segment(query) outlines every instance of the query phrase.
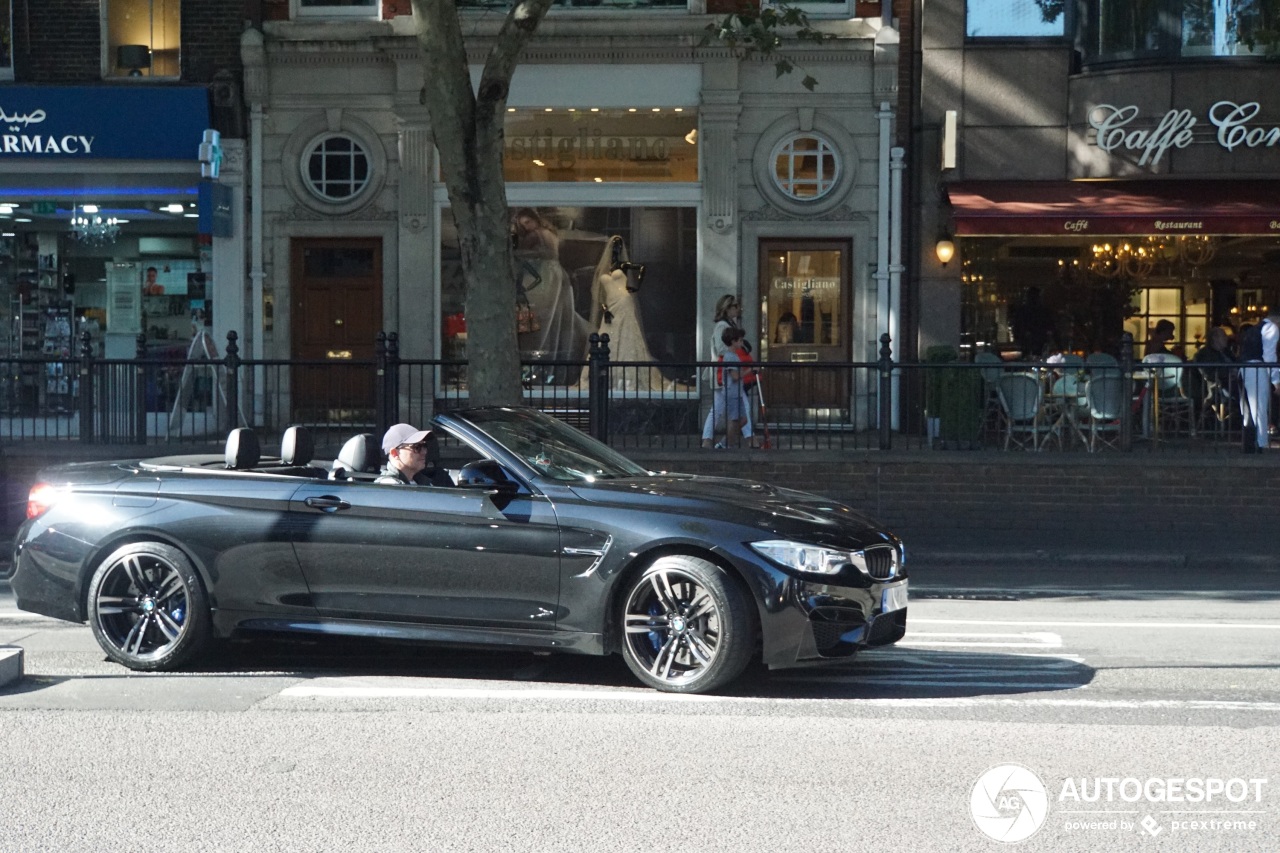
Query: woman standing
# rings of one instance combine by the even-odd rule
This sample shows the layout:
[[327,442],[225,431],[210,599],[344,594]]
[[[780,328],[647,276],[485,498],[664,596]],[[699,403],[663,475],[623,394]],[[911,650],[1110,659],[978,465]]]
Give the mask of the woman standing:
[[[713,318],[715,323],[711,336],[711,360],[722,361],[729,350],[723,342],[724,332],[728,329],[740,329],[741,305],[736,296],[727,293],[717,301]],[[716,393],[713,397],[712,409],[705,418],[702,435],[702,448],[713,448],[717,422],[726,420],[726,414],[723,404],[718,405],[716,401],[724,396]],[[745,413],[746,419],[742,429],[742,437],[755,447],[750,412],[750,405],[744,388],[739,384],[738,391],[740,399],[734,408]],[[742,344],[750,354],[750,346],[744,339]]]

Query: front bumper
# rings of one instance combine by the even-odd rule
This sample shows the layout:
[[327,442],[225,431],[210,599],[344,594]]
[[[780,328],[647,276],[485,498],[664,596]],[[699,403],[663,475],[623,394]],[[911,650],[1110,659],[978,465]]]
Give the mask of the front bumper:
[[772,669],[849,658],[861,649],[892,644],[905,636],[907,618],[906,595],[908,580],[902,576],[885,582],[868,580],[867,586],[845,586],[791,578],[778,589],[773,604],[762,613],[762,646],[763,662]]

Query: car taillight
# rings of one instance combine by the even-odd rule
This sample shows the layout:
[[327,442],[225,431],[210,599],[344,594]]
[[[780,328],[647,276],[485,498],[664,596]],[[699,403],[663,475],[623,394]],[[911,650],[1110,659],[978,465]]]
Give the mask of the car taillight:
[[37,483],[30,489],[28,498],[26,515],[28,519],[36,518],[46,512],[57,500],[59,493],[53,486],[42,483]]

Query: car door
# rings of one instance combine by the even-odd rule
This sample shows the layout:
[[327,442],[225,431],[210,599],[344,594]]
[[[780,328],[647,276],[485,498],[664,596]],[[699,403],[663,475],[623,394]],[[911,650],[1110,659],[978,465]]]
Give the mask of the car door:
[[560,539],[555,513],[546,497],[526,492],[512,496],[491,495],[479,490],[350,482],[313,482],[294,494],[290,508],[295,550],[319,614],[330,617],[547,631],[555,627],[559,593]]

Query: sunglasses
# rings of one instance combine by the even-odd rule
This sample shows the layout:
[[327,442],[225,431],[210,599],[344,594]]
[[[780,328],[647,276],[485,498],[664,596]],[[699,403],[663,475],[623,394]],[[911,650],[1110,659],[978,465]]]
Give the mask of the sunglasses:
[[426,452],[428,446],[424,443],[419,443],[417,444],[406,444],[397,446],[399,450],[407,450],[419,452]]

